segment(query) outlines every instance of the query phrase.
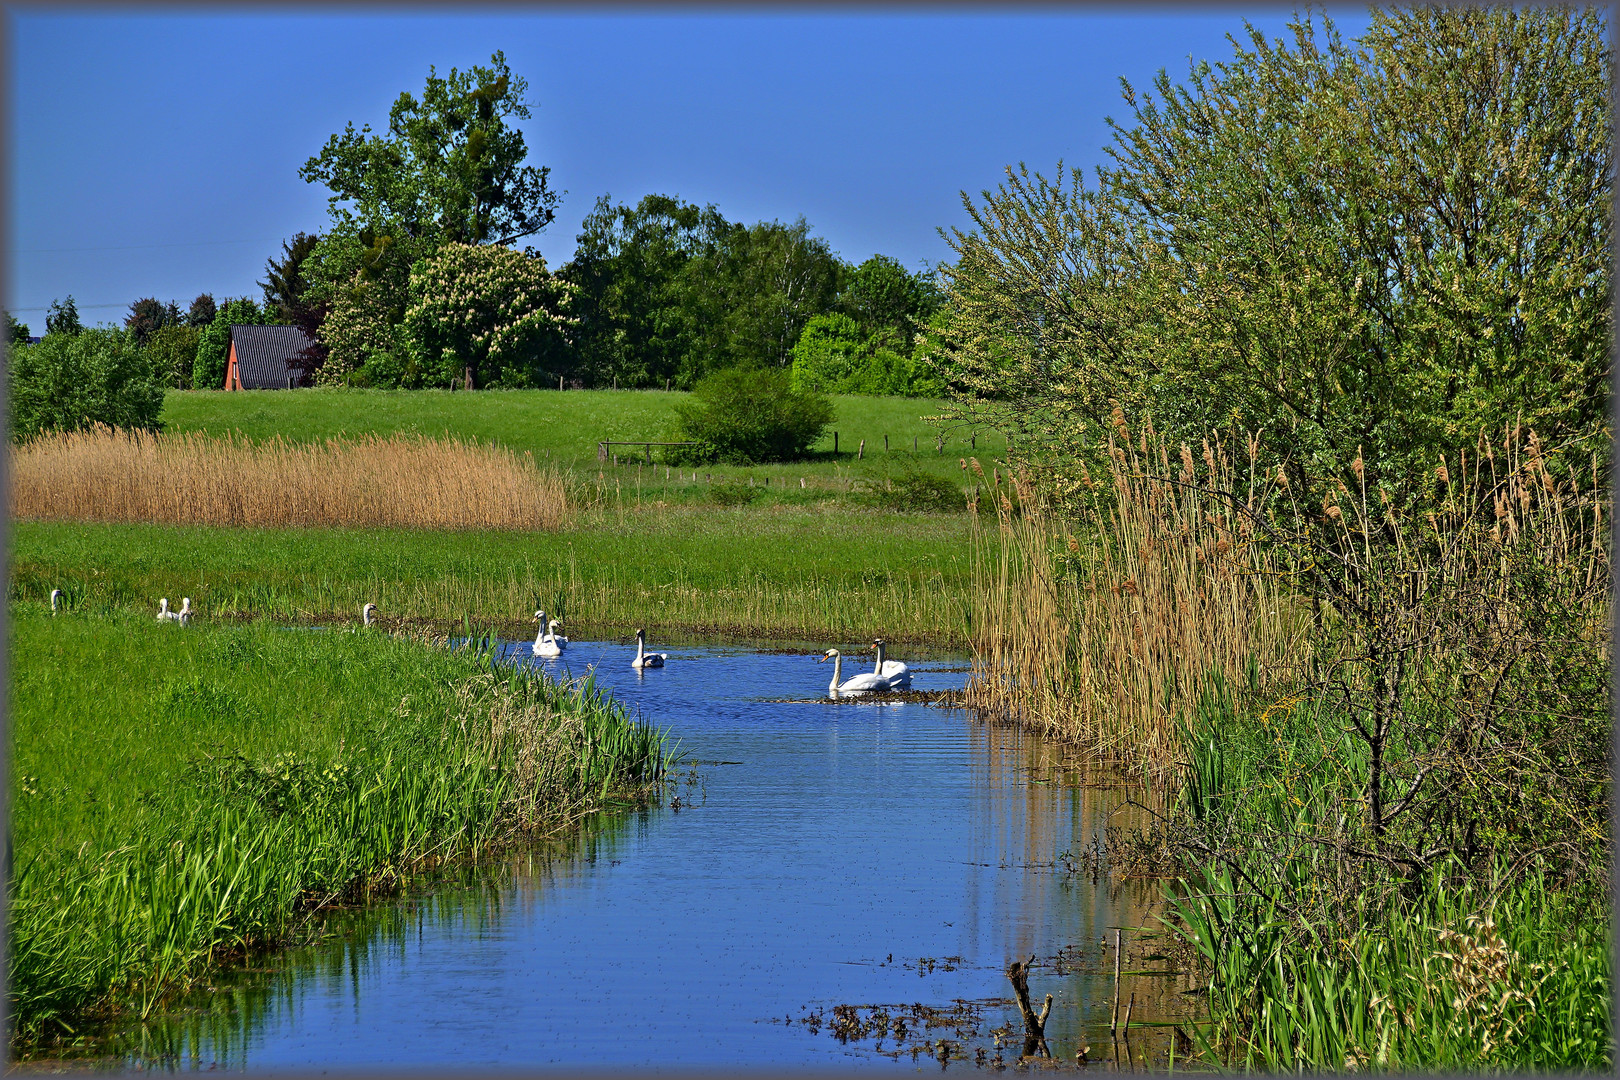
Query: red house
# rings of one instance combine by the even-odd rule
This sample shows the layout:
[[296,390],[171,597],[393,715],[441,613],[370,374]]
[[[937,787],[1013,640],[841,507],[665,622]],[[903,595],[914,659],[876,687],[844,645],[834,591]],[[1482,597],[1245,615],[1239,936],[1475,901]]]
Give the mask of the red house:
[[260,389],[289,389],[299,385],[303,377],[302,371],[290,367],[288,362],[302,353],[314,343],[299,327],[286,325],[254,326],[232,324],[224,390]]

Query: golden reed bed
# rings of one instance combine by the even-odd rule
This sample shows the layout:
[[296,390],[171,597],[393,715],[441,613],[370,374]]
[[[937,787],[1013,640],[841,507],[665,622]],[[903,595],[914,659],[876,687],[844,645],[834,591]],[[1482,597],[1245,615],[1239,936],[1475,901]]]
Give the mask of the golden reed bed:
[[11,511],[14,518],[106,522],[151,522],[264,527],[310,526],[544,530],[560,528],[570,514],[564,479],[553,469],[539,469],[528,455],[476,442],[403,436],[332,439],[309,445],[279,439],[257,443],[231,436],[149,434],[100,428],[91,431],[43,436],[12,450]]

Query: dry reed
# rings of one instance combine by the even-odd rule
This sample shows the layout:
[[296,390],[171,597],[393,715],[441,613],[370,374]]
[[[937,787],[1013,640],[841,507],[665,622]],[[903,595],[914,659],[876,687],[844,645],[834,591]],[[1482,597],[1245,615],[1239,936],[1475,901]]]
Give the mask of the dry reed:
[[537,468],[530,455],[456,438],[432,439],[400,435],[294,443],[278,437],[264,442],[198,433],[159,435],[102,428],[89,431],[46,435],[13,449],[10,508],[14,518],[106,522],[150,522],[262,527],[394,527],[452,529],[552,530],[564,525],[570,514],[564,479],[556,470]]
[[1226,447],[1205,444],[1201,470],[1188,447],[1179,448],[1179,483],[1168,446],[1150,428],[1134,447],[1121,417],[1108,443],[1109,475],[1099,483],[1083,470],[1066,513],[1027,474],[990,478],[1003,543],[976,543],[977,649],[967,698],[969,706],[1043,729],[1078,743],[1103,763],[1160,783],[1177,777],[1183,755],[1176,725],[1216,676],[1235,686],[1255,669],[1263,680],[1300,670],[1307,658],[1309,610],[1283,586],[1240,510],[1203,489],[1256,492],[1252,444],[1247,478],[1243,477]]

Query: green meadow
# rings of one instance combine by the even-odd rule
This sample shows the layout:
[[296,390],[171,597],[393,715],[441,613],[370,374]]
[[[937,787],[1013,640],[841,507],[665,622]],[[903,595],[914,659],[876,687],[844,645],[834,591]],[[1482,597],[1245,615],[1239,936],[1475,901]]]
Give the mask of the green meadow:
[[985,430],[942,429],[924,419],[938,413],[943,403],[925,399],[838,395],[833,398],[837,418],[830,433],[813,447],[811,460],[786,464],[666,470],[655,448],[651,467],[639,447],[613,447],[620,463],[598,461],[599,442],[672,440],[676,405],[690,395],[677,391],[549,390],[460,392],[311,389],[292,391],[169,391],[161,417],[166,432],[234,433],[255,441],[277,437],[308,442],[338,435],[413,433],[435,438],[447,434],[497,443],[573,472],[579,480],[599,481],[616,493],[646,499],[705,500],[714,480],[771,485],[760,497],[775,501],[818,501],[860,493],[865,484],[915,470],[962,486],[970,483],[961,468],[962,458],[976,455],[987,468],[1006,451],[1004,439]]

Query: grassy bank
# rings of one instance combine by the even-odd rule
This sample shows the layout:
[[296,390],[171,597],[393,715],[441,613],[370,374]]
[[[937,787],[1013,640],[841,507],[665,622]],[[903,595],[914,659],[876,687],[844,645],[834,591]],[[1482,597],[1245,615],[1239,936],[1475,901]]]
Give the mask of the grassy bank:
[[412,869],[554,827],[618,792],[637,793],[663,774],[663,739],[593,692],[562,688],[537,674],[494,671],[478,654],[381,634],[196,623],[187,628],[158,624],[146,613],[72,611],[54,618],[28,604],[12,606],[12,874],[8,986],[18,1046],[68,1038],[94,1017],[126,1010],[146,1012],[222,958],[284,941],[329,902],[390,888]]
[[458,626],[464,616],[517,632],[537,606],[562,615],[573,633],[606,637],[630,634],[634,628],[723,630],[741,634],[861,640],[882,633],[894,639],[966,644],[972,522],[966,515],[913,515],[807,507],[757,506],[733,508],[634,507],[587,516],[576,526],[552,533],[313,529],[236,529],[189,526],[72,524],[18,521],[12,525],[11,597],[42,605],[53,588],[63,588],[75,605],[107,605],[145,611],[161,596],[189,596],[206,618],[252,614],[285,619],[353,619],[365,602],[377,602],[384,619],[431,619]]
[[940,412],[941,401],[844,395],[835,396],[837,447],[831,433],[814,447],[809,461],[760,467],[683,470],[635,464],[640,448],[620,447],[623,463],[602,465],[597,458],[599,440],[663,440],[671,437],[675,405],[689,395],[662,391],[391,391],[335,389],[255,392],[169,391],[161,418],[166,432],[238,433],[254,441],[280,437],[307,443],[338,435],[445,434],[492,443],[574,472],[579,478],[602,479],[649,500],[708,501],[712,477],[752,478],[759,485],[771,480],[770,499],[799,502],[838,499],[858,492],[865,482],[913,469],[953,484],[965,483],[958,460],[971,453],[988,462],[1005,454],[1004,439],[986,430],[945,430],[942,450],[936,442],[943,432],[922,419]]

